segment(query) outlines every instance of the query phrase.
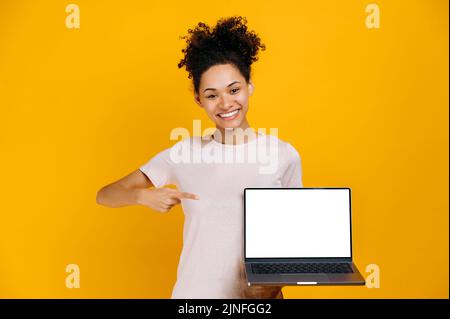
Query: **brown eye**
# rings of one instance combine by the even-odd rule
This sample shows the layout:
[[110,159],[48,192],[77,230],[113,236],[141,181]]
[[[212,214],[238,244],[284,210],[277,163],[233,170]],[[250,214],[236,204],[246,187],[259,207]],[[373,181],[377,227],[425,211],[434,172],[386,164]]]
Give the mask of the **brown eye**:
[[230,90],[234,93],[237,93],[239,90],[239,88],[237,88]]
[[214,95],[210,95],[206,97],[209,99],[211,99],[209,98],[216,96]]

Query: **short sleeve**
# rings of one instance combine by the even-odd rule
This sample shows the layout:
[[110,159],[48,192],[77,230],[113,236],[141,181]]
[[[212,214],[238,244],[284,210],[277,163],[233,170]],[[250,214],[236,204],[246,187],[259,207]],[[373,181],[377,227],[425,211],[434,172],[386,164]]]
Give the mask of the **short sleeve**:
[[296,187],[301,188],[303,187],[302,178],[302,163],[300,155],[297,151],[291,144],[287,143],[287,156],[286,154],[287,161],[281,176],[282,187]]
[[146,163],[139,168],[144,174],[148,177],[155,187],[161,187],[170,184],[174,184],[173,163],[170,158],[170,147],[158,153],[154,156]]

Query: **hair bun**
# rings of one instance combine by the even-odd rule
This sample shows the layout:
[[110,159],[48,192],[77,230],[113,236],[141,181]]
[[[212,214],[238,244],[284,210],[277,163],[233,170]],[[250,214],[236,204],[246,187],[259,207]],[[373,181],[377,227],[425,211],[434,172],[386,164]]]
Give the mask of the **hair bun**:
[[261,43],[260,38],[252,31],[248,31],[247,24],[247,18],[239,16],[237,17],[223,18],[218,21],[212,32],[214,38],[220,48],[225,51],[233,51],[242,56],[246,64],[250,66],[254,62],[259,58],[257,56],[259,48],[265,51],[265,45]]

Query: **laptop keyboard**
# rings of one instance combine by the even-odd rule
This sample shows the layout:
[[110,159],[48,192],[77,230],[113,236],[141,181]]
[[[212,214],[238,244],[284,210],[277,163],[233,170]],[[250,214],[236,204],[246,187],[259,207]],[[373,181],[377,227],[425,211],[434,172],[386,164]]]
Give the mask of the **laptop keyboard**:
[[253,273],[260,274],[285,273],[354,273],[349,263],[259,263],[257,264],[253,264],[251,265]]

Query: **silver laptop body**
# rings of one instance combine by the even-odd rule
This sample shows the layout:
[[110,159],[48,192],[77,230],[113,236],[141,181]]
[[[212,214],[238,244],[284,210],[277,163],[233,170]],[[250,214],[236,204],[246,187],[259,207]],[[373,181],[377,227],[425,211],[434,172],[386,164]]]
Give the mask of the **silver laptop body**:
[[351,206],[351,188],[244,188],[244,260],[248,285],[364,285],[365,281],[353,262],[352,253]]

